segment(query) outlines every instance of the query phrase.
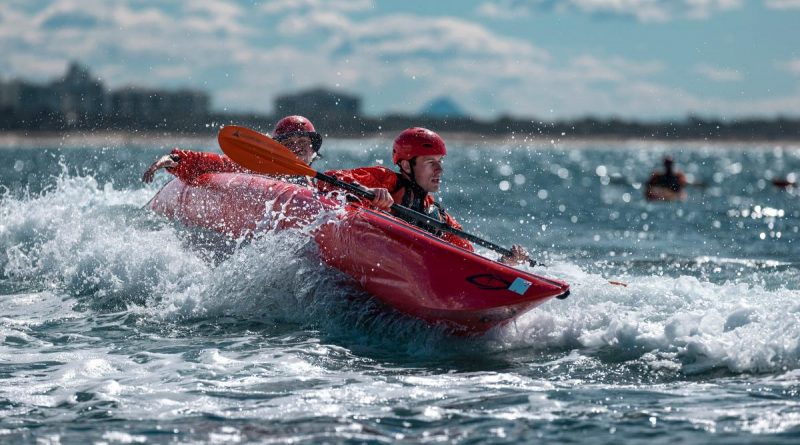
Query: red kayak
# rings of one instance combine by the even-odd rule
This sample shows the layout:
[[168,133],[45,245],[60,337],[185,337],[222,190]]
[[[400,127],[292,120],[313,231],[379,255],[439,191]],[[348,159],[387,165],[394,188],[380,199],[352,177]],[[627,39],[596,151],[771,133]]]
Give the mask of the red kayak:
[[320,217],[327,218],[311,232],[324,262],[350,276],[367,292],[392,308],[435,324],[443,324],[455,332],[463,334],[480,333],[508,321],[554,297],[565,298],[570,291],[567,283],[517,270],[455,246],[388,214],[375,211],[357,204],[344,204],[321,195],[315,190],[265,176],[237,173],[208,173],[200,176],[191,186],[175,179],[167,185],[151,200],[151,208],[157,213],[191,226],[204,228],[238,237],[261,231],[305,226]]
[[688,196],[685,190],[676,191],[668,187],[655,186],[647,184],[645,188],[645,198],[649,201],[686,201]]
[[785,189],[791,188],[795,186],[796,185],[794,181],[790,179],[786,178],[788,179],[773,179],[772,182],[773,185],[778,188]]

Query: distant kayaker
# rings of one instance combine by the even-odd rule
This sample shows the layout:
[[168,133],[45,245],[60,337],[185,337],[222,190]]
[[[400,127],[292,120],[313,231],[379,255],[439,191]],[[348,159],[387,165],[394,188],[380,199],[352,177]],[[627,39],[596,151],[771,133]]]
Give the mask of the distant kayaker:
[[646,184],[645,189],[645,196],[647,200],[654,201],[668,201],[685,200],[687,196],[685,188],[688,183],[685,175],[681,172],[674,170],[674,159],[670,156],[665,156],[663,160],[664,172],[654,172]]
[[[238,172],[250,173],[225,155],[208,152],[198,152],[174,148],[171,153],[163,156],[150,165],[143,175],[142,182],[151,183],[155,174],[160,168],[166,168],[169,172],[187,183],[193,183],[196,178],[204,173],[215,172],[233,173]],[[322,142],[322,138],[308,119],[302,116],[293,115],[285,117],[276,123],[271,137],[287,147],[306,163],[310,164],[317,158]],[[296,177],[297,181],[305,185],[311,185],[307,177]]]
[[[388,211],[394,202],[446,223],[451,227],[461,230],[460,224],[435,200],[431,194],[439,191],[443,172],[443,159],[446,154],[446,147],[442,138],[436,133],[428,129],[416,127],[404,130],[393,142],[392,162],[399,168],[398,172],[382,166],[365,167],[348,170],[333,170],[325,173],[346,182],[357,183],[372,192],[375,196],[371,203],[377,208]],[[501,258],[501,262],[509,264],[517,264],[527,261],[528,255],[521,246],[515,245],[511,248],[513,255]],[[440,233],[433,233],[451,243],[470,251],[474,250],[469,242],[448,232]],[[323,191],[333,191],[337,189],[324,183],[318,183],[318,187]],[[421,224],[422,229],[430,230]],[[414,225],[416,221],[408,221]]]
[[789,173],[786,177],[782,178],[776,178],[772,179],[772,183],[776,188],[783,189],[789,189],[798,186],[796,181],[797,175],[794,173]]

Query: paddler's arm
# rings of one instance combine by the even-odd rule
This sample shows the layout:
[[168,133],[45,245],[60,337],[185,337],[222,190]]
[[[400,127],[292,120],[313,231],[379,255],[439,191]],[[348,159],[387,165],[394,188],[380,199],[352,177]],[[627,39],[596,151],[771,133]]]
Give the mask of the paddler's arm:
[[[346,170],[329,170],[323,173],[329,176],[332,176],[341,181],[349,183],[356,183],[365,188],[377,188],[392,189],[396,183],[396,174],[387,168],[380,166],[364,167]],[[342,190],[336,186],[320,181],[317,188],[322,192],[328,192],[338,190]]]
[[142,181],[146,183],[150,183],[153,181],[155,173],[162,168],[173,168],[177,166],[180,159],[177,155],[170,153],[159,158],[148,167],[144,173],[142,177]]
[[249,173],[249,171],[240,166],[226,156],[215,153],[205,152],[197,152],[175,148],[170,154],[163,156],[155,161],[145,172],[142,178],[143,182],[147,183],[152,182],[154,175],[159,169],[164,168],[170,173],[187,183],[191,183],[200,175],[211,172],[218,173]]
[[[369,203],[379,209],[388,211],[391,206],[394,202],[389,189],[394,187],[396,183],[396,174],[387,168],[379,166],[373,167],[364,167],[347,170],[330,170],[325,172],[326,175],[332,176],[341,181],[359,185],[366,190],[373,193],[376,197]],[[342,190],[334,185],[319,181],[317,184],[318,189],[324,193],[340,191]]]
[[370,201],[371,205],[381,210],[385,211],[389,211],[391,207],[394,203],[394,199],[386,188],[371,188],[363,187],[368,191],[372,193],[375,197]]
[[180,160],[176,166],[167,170],[172,174],[184,181],[184,182],[191,183],[199,176],[205,173],[251,173],[246,169],[237,164],[228,157],[217,153],[207,152],[198,152],[176,148],[170,154],[176,155]]
[[[349,201],[352,196],[352,201],[356,202],[365,201],[369,202],[372,206],[380,210],[389,211],[391,207],[394,203],[394,199],[386,188],[374,187],[376,188],[366,187],[356,181],[346,181],[359,186],[366,191],[370,192],[375,196],[371,201],[366,198],[362,198],[347,194]],[[321,183],[321,181],[317,183],[317,188],[324,193],[328,193],[337,194],[342,191],[341,189]]]
[[[474,252],[474,248],[470,242],[453,234],[449,232],[445,232],[440,235],[444,240],[448,242],[471,252]],[[459,230],[463,230],[462,226],[448,213],[441,209],[440,210],[446,223],[451,227]]]

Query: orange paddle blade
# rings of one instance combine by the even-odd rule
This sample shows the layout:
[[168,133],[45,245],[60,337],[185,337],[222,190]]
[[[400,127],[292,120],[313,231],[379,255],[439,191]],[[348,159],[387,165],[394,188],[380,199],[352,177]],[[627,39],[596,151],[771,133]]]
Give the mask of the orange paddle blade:
[[226,126],[219,131],[218,141],[222,151],[234,161],[243,167],[255,172],[274,175],[297,175],[313,177],[318,173],[310,167],[287,148],[272,138],[245,127],[237,126]]

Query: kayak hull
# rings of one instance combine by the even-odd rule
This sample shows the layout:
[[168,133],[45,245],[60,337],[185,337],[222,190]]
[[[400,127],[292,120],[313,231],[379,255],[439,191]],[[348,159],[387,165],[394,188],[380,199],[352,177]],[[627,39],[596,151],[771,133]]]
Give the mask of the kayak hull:
[[688,196],[686,190],[680,190],[676,191],[668,187],[654,186],[647,185],[645,189],[645,198],[649,201],[685,201]]
[[480,333],[506,322],[554,297],[562,297],[568,294],[569,286],[563,282],[520,271],[459,248],[390,215],[353,204],[345,205],[317,194],[314,190],[264,176],[226,173],[202,174],[192,185],[175,180],[166,185],[151,202],[151,209],[157,213],[191,226],[206,228],[235,237],[246,236],[261,231],[305,226],[319,219],[310,234],[318,245],[321,258],[327,264],[350,276],[365,291],[394,309],[434,324],[444,325],[453,332],[464,334]]

